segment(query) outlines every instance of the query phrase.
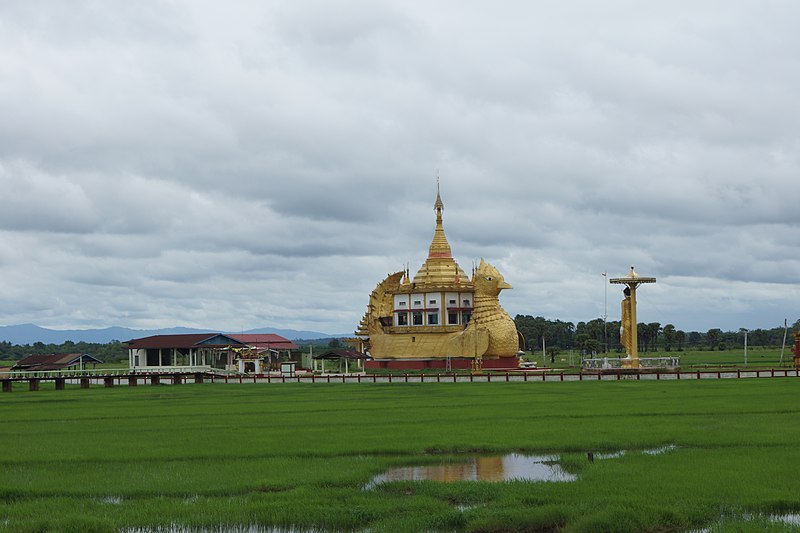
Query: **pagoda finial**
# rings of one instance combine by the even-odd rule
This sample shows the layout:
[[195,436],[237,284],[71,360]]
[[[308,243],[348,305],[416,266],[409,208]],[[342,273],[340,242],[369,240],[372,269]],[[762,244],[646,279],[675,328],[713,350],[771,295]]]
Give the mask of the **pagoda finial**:
[[429,250],[429,257],[451,257],[450,247],[443,230],[443,218],[442,214],[444,206],[440,194],[438,170],[437,171],[437,194],[434,206],[436,214],[436,227],[434,237]]
[[440,194],[440,182],[439,178],[438,169],[437,170],[436,177],[437,193],[436,200],[434,206],[434,208],[437,214],[437,223],[441,223],[441,219],[442,213],[444,206]]

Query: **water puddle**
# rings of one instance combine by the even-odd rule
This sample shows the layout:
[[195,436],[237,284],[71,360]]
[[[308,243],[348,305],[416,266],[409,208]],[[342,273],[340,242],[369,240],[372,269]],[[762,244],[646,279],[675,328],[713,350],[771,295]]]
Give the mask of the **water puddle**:
[[776,515],[770,515],[769,520],[773,522],[779,522],[788,525],[796,526],[800,526],[800,513],[788,513],[790,514]]
[[192,527],[174,525],[165,526],[154,528],[134,528],[124,530],[124,533],[322,533],[322,530],[310,528],[295,528],[267,527],[255,525],[223,525],[216,527]]
[[677,449],[677,445],[672,444],[650,449],[642,450],[641,453],[649,455],[658,455],[673,451]]
[[676,450],[678,448],[675,444],[670,444],[655,448],[639,450],[620,450],[612,452],[598,452],[592,454],[593,459],[598,460],[621,458],[627,454],[635,452],[647,455],[653,455],[651,456],[659,455]]
[[619,451],[604,453],[594,453],[593,456],[594,459],[602,460],[605,459],[614,459],[622,457],[626,454],[626,450],[619,450]]
[[424,480],[442,482],[471,481],[481,481],[496,482],[517,480],[522,481],[535,481],[568,482],[577,480],[577,476],[564,471],[560,465],[558,456],[529,456],[518,454],[509,454],[501,456],[481,457],[471,457],[462,462],[420,466],[410,466],[393,468],[382,474],[373,477],[365,486],[365,490],[371,489],[382,483],[394,481],[420,481]]
[[[770,515],[746,513],[741,515],[733,515],[727,518],[727,520],[736,520],[737,518],[745,523],[755,523],[761,521],[765,521],[788,526],[800,526],[800,513],[772,514]],[[713,524],[703,528],[687,531],[687,533],[717,533],[731,528],[731,525],[726,523],[722,518],[721,520]]]

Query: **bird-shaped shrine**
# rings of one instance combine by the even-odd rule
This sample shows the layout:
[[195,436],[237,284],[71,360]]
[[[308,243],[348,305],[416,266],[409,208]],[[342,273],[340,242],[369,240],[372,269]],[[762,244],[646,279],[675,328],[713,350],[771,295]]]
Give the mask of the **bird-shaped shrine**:
[[469,278],[453,258],[443,227],[443,203],[438,190],[435,204],[436,226],[428,257],[412,280],[407,269],[388,275],[373,291],[365,314],[356,332],[370,358],[365,365],[367,369],[471,368],[475,369],[518,368],[520,338],[513,320],[499,304],[499,291],[512,288],[497,270],[482,259]]

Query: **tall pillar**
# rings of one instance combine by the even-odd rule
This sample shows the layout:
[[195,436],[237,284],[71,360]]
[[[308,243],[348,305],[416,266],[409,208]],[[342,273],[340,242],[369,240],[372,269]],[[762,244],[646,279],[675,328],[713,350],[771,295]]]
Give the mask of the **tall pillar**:
[[646,283],[655,283],[657,278],[651,277],[641,277],[635,271],[632,265],[631,270],[627,276],[620,278],[613,278],[608,281],[613,284],[621,284],[626,286],[625,293],[626,297],[623,301],[622,306],[622,321],[624,330],[623,335],[628,339],[627,352],[628,364],[623,364],[624,367],[633,368],[639,368],[638,343],[638,336],[637,327],[638,327],[636,291],[639,285]]

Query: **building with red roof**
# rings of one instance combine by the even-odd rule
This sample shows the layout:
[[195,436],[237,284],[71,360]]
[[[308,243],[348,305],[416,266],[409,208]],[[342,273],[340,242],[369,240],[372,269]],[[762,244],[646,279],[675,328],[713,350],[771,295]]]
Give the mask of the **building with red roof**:
[[240,334],[200,333],[191,334],[157,335],[128,341],[129,365],[131,369],[145,371],[189,371],[199,367],[214,368],[259,374],[265,371],[282,359],[290,360],[293,352],[297,352],[300,348],[288,339],[274,334]]

